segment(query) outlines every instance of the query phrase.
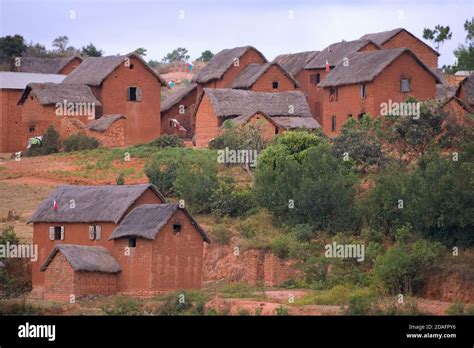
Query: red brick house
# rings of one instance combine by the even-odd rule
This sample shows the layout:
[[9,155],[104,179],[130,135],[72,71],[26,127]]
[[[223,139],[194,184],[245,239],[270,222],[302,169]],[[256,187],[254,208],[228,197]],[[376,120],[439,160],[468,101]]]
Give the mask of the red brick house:
[[436,93],[436,85],[439,81],[437,75],[428,67],[412,52],[406,48],[398,48],[354,53],[348,56],[350,63],[346,66],[341,62],[334,68],[318,86],[323,89],[324,106],[322,127],[326,135],[335,136],[339,133],[341,127],[350,117],[359,118],[366,113],[376,118],[381,112],[381,103],[397,102],[404,102],[410,95],[421,101],[434,98]]
[[298,91],[283,92],[279,93],[256,92],[244,90],[230,89],[221,89],[205,88],[199,98],[193,116],[195,127],[195,136],[194,141],[196,147],[205,147],[216,136],[220,133],[221,127],[225,120],[232,119],[240,124],[244,124],[259,112],[263,116],[269,117],[277,127],[273,127],[276,135],[281,128],[293,129],[298,128],[315,129],[320,127],[318,123],[312,118],[305,96],[302,92]]
[[472,75],[467,76],[460,84],[456,92],[456,96],[470,106],[471,109],[474,109],[474,74],[470,74]]
[[300,74],[300,79],[305,82],[301,83],[302,88],[306,93],[309,106],[312,114],[317,121],[322,125],[322,118],[325,102],[322,89],[318,87],[318,84],[325,79],[328,73],[326,70],[326,63],[328,63],[330,70],[347,58],[349,54],[356,52],[372,51],[381,49],[381,47],[372,41],[368,40],[356,40],[354,41],[344,41],[330,45],[317,54],[305,65],[304,69]]
[[62,126],[64,118],[72,118],[80,121],[86,123],[101,115],[101,107],[102,105],[92,92],[91,88],[86,85],[69,85],[57,83],[30,83],[24,90],[17,104],[21,107],[21,129],[18,135],[21,139],[21,144],[27,144],[29,138],[42,135],[47,128],[52,125],[58,130],[62,138],[68,136]]
[[25,140],[27,136],[24,132],[25,130],[21,121],[21,107],[18,103],[28,83],[39,83],[60,82],[64,79],[65,75],[49,74],[9,72],[0,72],[0,99],[1,103],[0,122],[0,153],[19,151],[25,149],[27,144]]
[[12,71],[19,72],[39,73],[48,74],[62,74],[67,75],[71,73],[74,69],[82,63],[83,59],[78,56],[70,56],[68,57],[47,58],[31,57],[19,57],[12,60],[11,69]]
[[69,75],[64,79],[63,84],[76,85],[89,85],[96,98],[102,103],[102,115],[108,115],[121,114],[125,116],[125,140],[127,145],[148,142],[161,135],[160,107],[161,87],[166,87],[166,83],[139,55],[131,54],[122,56],[92,57],[86,59]]
[[400,48],[406,47],[410,49],[424,64],[430,68],[435,69],[438,67],[438,61],[439,53],[423,41],[405,29],[403,28],[398,28],[391,30],[382,32],[366,34],[359,39],[371,40],[385,49]]
[[[33,243],[38,245],[39,258],[32,266],[34,295],[51,299],[67,299],[71,296],[94,295],[106,295],[120,292],[141,295],[151,294],[166,290],[175,290],[179,288],[197,288],[201,287],[203,242],[210,242],[203,230],[187,211],[176,204],[164,204],[164,198],[154,185],[60,186],[42,202],[29,221],[33,226]],[[69,284],[62,284],[67,279]]]
[[[194,109],[197,97],[197,84],[191,82],[189,85],[183,88],[179,88],[166,98],[161,104],[161,130],[162,134],[175,134],[182,138],[192,137],[192,123],[191,119]],[[180,128],[180,124],[184,129]]]

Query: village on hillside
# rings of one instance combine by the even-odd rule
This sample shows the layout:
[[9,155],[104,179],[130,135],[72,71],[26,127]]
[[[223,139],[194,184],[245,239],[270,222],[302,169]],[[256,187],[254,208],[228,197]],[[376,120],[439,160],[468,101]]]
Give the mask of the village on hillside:
[[[87,55],[76,52],[54,57],[2,52],[4,71],[0,71],[0,315],[18,314],[143,315],[465,315],[474,315],[474,155],[474,67],[440,67],[439,53],[422,34],[401,27],[373,33],[302,52],[286,52],[282,42],[280,54],[270,61],[250,40],[247,46],[225,48],[193,62],[183,56],[159,65],[148,63],[139,50],[121,55]],[[472,65],[473,20],[468,18],[465,25]]]

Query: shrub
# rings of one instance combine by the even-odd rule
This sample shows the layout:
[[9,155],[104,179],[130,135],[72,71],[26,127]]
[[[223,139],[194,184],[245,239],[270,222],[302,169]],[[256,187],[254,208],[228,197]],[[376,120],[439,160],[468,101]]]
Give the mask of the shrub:
[[0,316],[17,315],[44,315],[44,310],[43,308],[32,306],[34,305],[27,304],[25,300],[18,301],[14,300],[0,300]]
[[366,315],[370,314],[374,307],[374,299],[363,295],[354,294],[349,296],[347,308],[345,310],[345,314],[350,315]]
[[218,243],[223,245],[228,244],[231,238],[231,232],[225,225],[221,224],[218,224],[213,227],[212,232],[212,239]]
[[203,294],[197,291],[182,291],[168,294],[163,297],[155,313],[153,314],[162,315],[174,316],[179,315],[205,315],[205,308],[206,300]]
[[255,150],[259,153],[265,146],[265,142],[262,135],[262,132],[258,124],[250,124],[243,126],[236,126],[232,121],[228,120],[223,123],[223,130],[222,134],[216,137],[210,142],[209,147],[212,149],[223,149],[227,148],[234,150],[246,149],[247,150]]
[[448,315],[463,315],[465,312],[465,304],[461,302],[455,302],[447,308],[446,313]]
[[231,177],[221,178],[217,187],[213,192],[211,198],[211,212],[220,217],[225,216],[235,217],[242,216],[255,207],[253,195],[249,188],[242,188],[236,187],[232,178]]
[[99,147],[100,143],[95,137],[91,137],[84,134],[72,134],[63,141],[64,152],[68,152],[94,149]]
[[116,185],[123,185],[125,184],[125,180],[124,175],[125,174],[121,173],[117,176],[116,181]]
[[276,255],[278,257],[283,259],[288,257],[292,246],[293,240],[289,235],[285,234],[281,234],[276,238],[272,241],[271,246],[272,253]]
[[162,148],[169,147],[183,147],[183,140],[178,137],[179,136],[173,135],[171,135],[165,134],[158,137],[154,140],[149,143],[150,146]]
[[58,133],[53,125],[50,125],[46,130],[43,135],[41,145],[32,145],[26,152],[26,156],[39,156],[46,155],[59,152],[61,145],[59,133]]
[[128,296],[120,295],[115,297],[112,305],[102,305],[101,308],[105,314],[110,315],[142,315],[142,310],[140,304],[138,300]]
[[288,308],[281,305],[275,309],[275,315],[280,316],[288,316],[289,314]]

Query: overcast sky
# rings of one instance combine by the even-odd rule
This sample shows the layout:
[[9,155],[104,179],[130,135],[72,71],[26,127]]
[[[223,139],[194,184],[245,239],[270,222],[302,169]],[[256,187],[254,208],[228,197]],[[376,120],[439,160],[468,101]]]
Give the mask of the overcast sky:
[[454,57],[451,52],[466,38],[462,23],[474,15],[474,0],[427,1],[399,0],[358,1],[327,0],[323,1],[217,0],[197,0],[191,1],[165,0],[0,0],[1,21],[0,26],[1,36],[21,33],[27,41],[40,42],[50,49],[52,40],[61,35],[69,36],[71,46],[81,47],[91,42],[108,55],[128,53],[141,46],[149,50],[146,59],[160,60],[173,49],[180,46],[188,49],[192,59],[197,58],[203,50],[208,49],[215,53],[222,49],[245,45],[255,46],[270,60],[278,54],[310,50],[320,50],[334,42],[357,39],[365,33],[382,31],[400,27],[405,28],[420,38],[424,27],[433,28],[436,24],[449,25],[453,33],[452,40],[441,47],[440,65],[453,63]]

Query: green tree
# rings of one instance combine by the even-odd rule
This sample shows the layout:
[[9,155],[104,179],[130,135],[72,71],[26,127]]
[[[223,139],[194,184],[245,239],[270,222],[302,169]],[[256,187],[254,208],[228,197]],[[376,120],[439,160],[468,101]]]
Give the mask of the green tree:
[[188,55],[188,51],[187,49],[182,47],[178,47],[164,57],[163,60],[164,63],[170,63],[174,61],[188,61],[190,57],[190,55]]
[[59,36],[53,40],[52,46],[56,48],[59,52],[63,53],[66,52],[67,48],[68,48],[69,38],[66,36]]
[[83,56],[92,57],[100,57],[103,55],[103,51],[98,49],[91,43],[90,43],[86,46],[82,47],[81,52]]
[[203,62],[209,62],[214,56],[214,54],[209,50],[205,50],[207,51],[202,52],[200,57],[196,60]]
[[159,64],[160,63],[156,60],[151,59],[151,60],[148,61],[148,65],[152,68],[157,68]]
[[147,55],[147,49],[140,47],[133,51],[133,53],[143,57]]
[[0,38],[0,61],[2,64],[9,63],[13,57],[19,57],[23,55],[27,47],[24,40],[23,36],[17,34],[13,36],[8,35]]
[[466,32],[466,36],[465,41],[466,45],[460,43],[453,53],[457,61],[455,65],[451,66],[443,66],[444,73],[453,74],[459,70],[474,70],[474,17],[470,20],[466,20],[464,24],[464,28]]
[[439,47],[446,41],[450,40],[452,37],[452,33],[449,26],[446,26],[436,25],[434,29],[425,28],[423,31],[423,38],[427,40],[431,41],[434,43],[436,51],[439,51]]

